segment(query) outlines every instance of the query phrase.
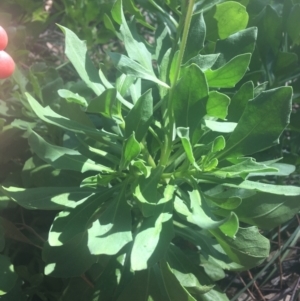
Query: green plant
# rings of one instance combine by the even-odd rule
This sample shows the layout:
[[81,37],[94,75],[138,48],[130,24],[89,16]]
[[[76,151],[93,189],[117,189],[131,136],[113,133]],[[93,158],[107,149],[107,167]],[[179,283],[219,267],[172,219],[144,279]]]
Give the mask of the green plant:
[[[61,89],[57,92],[64,101],[46,104],[27,94],[27,105],[45,125],[62,129],[64,137],[55,144],[49,137],[39,135],[30,123],[26,134],[34,156],[25,163],[24,175],[40,174],[50,182],[54,173],[65,172],[58,185],[30,188],[2,186],[2,193],[26,209],[58,212],[51,226],[47,240],[43,246],[42,257],[45,263],[45,276],[70,279],[60,282],[63,294],[48,293],[43,299],[78,300],[229,300],[214,284],[225,275],[223,270],[241,270],[253,267],[263,262],[269,254],[269,242],[258,229],[271,229],[292,217],[300,208],[299,187],[274,185],[264,182],[267,176],[285,176],[294,171],[294,166],[279,163],[279,158],[258,162],[250,156],[274,145],[289,122],[292,92],[291,87],[281,87],[264,91],[252,81],[237,85],[246,74],[256,42],[257,27],[247,28],[248,15],[244,6],[237,2],[229,1],[205,7],[191,0],[178,7],[176,1],[168,1],[169,5],[176,16],[173,21],[178,30],[171,30],[168,23],[160,24],[154,35],[156,41],[152,44],[137,32],[134,19],[127,21],[123,13],[121,0],[114,4],[112,16],[120,26],[119,30],[112,28],[124,44],[127,55],[111,52],[107,53],[118,70],[115,82],[109,82],[101,70],[96,69],[87,55],[86,45],[70,30],[61,26],[66,38],[66,54],[91,92],[85,95],[71,89]],[[2,265],[14,280],[0,283],[0,290],[8,295],[16,292],[13,286],[21,288],[8,258],[1,255]],[[37,156],[48,168],[36,167]]]

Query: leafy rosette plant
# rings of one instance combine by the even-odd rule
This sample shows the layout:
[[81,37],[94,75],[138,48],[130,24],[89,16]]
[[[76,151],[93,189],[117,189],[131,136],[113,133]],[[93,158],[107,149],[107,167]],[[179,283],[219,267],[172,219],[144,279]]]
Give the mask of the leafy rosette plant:
[[[248,269],[262,263],[269,254],[269,241],[257,229],[271,229],[293,217],[300,208],[300,187],[272,185],[272,177],[289,175],[294,170],[293,166],[279,163],[280,158],[272,158],[268,161],[258,162],[251,156],[274,145],[289,122],[292,91],[291,87],[282,87],[266,91],[251,81],[244,82],[243,78],[247,71],[256,42],[257,28],[247,28],[248,16],[245,7],[238,3],[229,1],[215,5],[203,12],[191,0],[176,13],[180,16],[176,31],[168,24],[158,26],[155,35],[155,42],[151,43],[138,33],[134,19],[127,21],[122,11],[122,2],[116,1],[112,16],[121,27],[117,31],[107,17],[107,22],[124,44],[126,54],[107,52],[118,71],[114,82],[109,81],[100,69],[95,68],[87,54],[86,45],[70,30],[61,26],[66,38],[66,54],[85,83],[96,97],[87,98],[69,89],[62,89],[57,92],[64,101],[64,110],[58,105],[44,107],[28,93],[28,104],[40,120],[65,131],[62,145],[54,145],[32,129],[28,130],[28,140],[33,153],[56,170],[68,171],[65,177],[81,172],[83,179],[80,185],[63,186],[64,180],[58,186],[30,188],[3,187],[4,193],[26,209],[58,210],[43,249],[46,275],[70,279],[62,300],[217,300],[229,300],[215,285],[215,281],[224,277],[224,270],[239,270]],[[79,277],[84,274],[85,282]]]

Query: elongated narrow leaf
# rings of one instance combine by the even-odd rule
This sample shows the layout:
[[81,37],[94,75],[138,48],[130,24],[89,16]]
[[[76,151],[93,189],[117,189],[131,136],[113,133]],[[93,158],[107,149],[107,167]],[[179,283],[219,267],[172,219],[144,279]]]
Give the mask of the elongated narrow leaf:
[[123,38],[124,44],[128,55],[131,59],[136,61],[148,70],[152,70],[152,59],[151,54],[146,47],[145,44],[135,39],[128,25],[124,15],[122,5],[122,0],[121,3],[121,8],[120,6],[121,22],[120,31]]
[[282,132],[289,122],[289,117],[291,109],[291,101],[292,89],[289,87],[282,87],[263,92],[251,101],[249,101],[247,106],[234,131],[227,140],[225,149],[221,153],[221,157],[230,156],[234,156],[252,154],[272,146],[278,143],[278,139]]
[[84,235],[80,234],[73,238],[67,243],[61,246],[51,247],[47,242],[44,246],[42,255],[43,259],[46,263],[45,270],[44,268],[45,275],[51,275],[52,277],[67,278],[73,277],[80,276],[94,263],[98,260],[96,256],[92,256],[87,246],[87,234]]
[[204,74],[198,66],[194,64],[182,69],[181,78],[174,90],[174,94],[172,100],[176,127],[189,127],[191,138],[194,132],[199,125],[201,121],[202,117],[206,116],[206,104],[208,96],[208,88],[205,76]]
[[100,80],[97,69],[94,66],[90,58],[88,57],[86,43],[80,40],[72,31],[65,27],[59,25],[60,29],[62,30],[65,35],[66,40],[66,44],[65,53],[75,68],[78,74],[87,85],[89,87],[94,91],[96,95],[100,95],[104,90],[104,88]]
[[206,32],[206,28],[202,12],[193,15],[191,21],[190,27],[187,39],[187,42],[184,54],[183,62],[185,63],[188,60],[196,56],[200,51],[203,48],[205,39]]
[[[14,267],[10,261],[9,257],[0,254],[0,296],[7,294],[14,286],[17,280],[18,276],[15,272]],[[0,299],[2,299],[1,296]]]
[[199,169],[199,168],[196,163],[193,152],[192,146],[190,142],[189,133],[189,128],[178,127],[177,130],[177,134],[179,138],[180,138],[184,149],[187,157],[191,164],[195,166],[195,167]]
[[235,238],[233,239],[227,236],[217,229],[209,230],[216,238],[226,253],[233,261],[246,267],[251,268],[259,264],[268,257],[270,249],[270,244],[268,239],[261,235],[256,227],[251,227],[247,228],[239,228]]
[[271,172],[275,172],[275,174],[278,170],[277,168],[269,166],[265,164],[257,162],[252,158],[242,158],[240,163],[226,167],[221,168],[213,172],[214,175],[218,177],[224,178],[229,177],[239,177],[239,176],[244,178],[248,176],[249,174],[253,172],[260,173]]
[[35,114],[42,120],[47,123],[52,124],[61,128],[86,135],[91,135],[89,136],[95,137],[102,140],[105,136],[109,139],[108,133],[104,133],[99,131],[94,127],[89,127],[67,118],[54,112],[51,108],[47,106],[48,107],[43,108],[30,94],[26,93],[26,96],[29,103]]
[[100,254],[113,255],[117,253],[127,244],[132,240],[131,226],[132,224],[130,209],[131,209],[127,202],[124,192],[121,192],[116,198],[100,216],[97,220],[93,222],[92,226],[88,230],[88,241],[87,245],[91,254],[100,255]]
[[125,134],[128,138],[134,131],[136,140],[140,142],[146,134],[148,130],[150,124],[152,120],[153,110],[153,105],[152,90],[150,89],[143,94],[138,100],[128,114],[125,119]]
[[230,88],[235,86],[242,78],[246,72],[250,62],[251,54],[247,53],[245,54],[238,55],[232,59],[227,63],[218,69],[214,70],[209,69],[205,71],[205,73],[209,87],[224,88]]
[[239,188],[258,191],[260,192],[264,192],[273,194],[289,196],[299,196],[300,194],[300,187],[293,186],[287,185],[278,185],[268,184],[247,180],[246,180],[237,185],[224,183],[224,185],[231,187]]
[[161,274],[164,280],[163,284],[169,298],[169,300],[168,301],[197,301],[190,294],[180,283],[172,272],[172,271],[169,265],[165,261],[161,261],[163,262],[160,262],[160,266]]
[[95,193],[97,191],[94,189],[74,187],[53,187],[31,188],[26,189],[22,188],[12,187],[1,187],[10,198],[21,206],[27,209],[52,210],[61,210],[67,208],[72,208],[76,207],[77,202]]
[[121,170],[127,167],[131,161],[137,157],[140,153],[141,150],[140,145],[136,139],[135,138],[134,131],[130,137],[124,141],[123,151],[120,167]]
[[106,188],[108,189],[103,189],[103,193],[98,193],[89,197],[83,199],[77,202],[75,208],[69,208],[66,210],[59,212],[55,218],[49,232],[48,242],[50,246],[60,246],[71,240],[74,237],[81,233],[83,235],[95,218],[95,216],[101,207],[102,203],[112,196],[114,190]]
[[211,91],[210,93],[209,91],[209,96],[206,107],[207,114],[212,117],[214,117],[219,118],[224,120],[226,118],[227,114],[228,107],[230,103],[230,98],[226,95],[222,93],[215,91]]
[[108,171],[112,171],[111,169],[103,165],[97,164],[93,161],[84,156],[77,151],[59,146],[55,146],[48,143],[40,136],[32,131],[29,136],[28,139],[30,145],[37,155],[43,160],[48,163],[55,168],[62,169],[78,171],[83,172],[90,170],[99,171],[97,172]]
[[155,75],[152,69],[151,70],[147,69],[143,66],[131,59],[124,55],[110,52],[108,53],[112,61],[118,70],[119,70],[123,73],[148,80],[149,80],[158,84],[164,87],[169,88],[169,86],[165,83],[159,80]]
[[161,203],[156,206],[154,215],[145,219],[144,220],[136,236],[135,237],[131,254],[131,268],[137,271],[142,270],[148,268],[152,266],[157,262],[164,257],[170,242],[174,236],[173,227],[172,216],[172,212],[173,206],[170,200],[165,200]]
[[[155,208],[160,198],[157,190],[159,181],[160,181],[162,173],[164,168],[161,166],[151,170],[151,173],[149,177],[140,177],[139,183],[136,186],[134,190],[134,195],[137,199],[138,200],[138,204],[144,216],[146,217],[150,216],[154,214]],[[170,191],[172,190],[170,187]]]
[[116,88],[118,91],[122,96],[126,95],[127,91],[129,90],[131,86],[134,82],[135,81],[135,77],[131,76],[128,76],[124,74],[122,74],[117,78],[116,83]]

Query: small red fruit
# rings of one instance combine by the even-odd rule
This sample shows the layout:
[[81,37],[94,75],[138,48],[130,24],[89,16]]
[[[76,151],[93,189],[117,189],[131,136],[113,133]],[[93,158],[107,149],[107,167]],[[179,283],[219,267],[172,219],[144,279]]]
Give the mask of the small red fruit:
[[6,47],[8,43],[8,37],[6,32],[3,27],[0,26],[0,50],[4,50]]
[[15,67],[15,65],[14,61],[11,56],[4,51],[0,51],[0,79],[3,79],[8,77],[12,75],[14,71]]

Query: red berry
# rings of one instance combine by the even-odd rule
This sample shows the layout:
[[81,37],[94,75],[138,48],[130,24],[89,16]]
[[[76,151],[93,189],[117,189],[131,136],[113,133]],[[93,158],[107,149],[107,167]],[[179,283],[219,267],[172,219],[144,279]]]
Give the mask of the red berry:
[[14,61],[11,56],[4,51],[0,51],[0,79],[3,79],[8,77],[12,75],[14,71],[15,67],[15,65]]
[[3,27],[0,26],[0,50],[4,50],[6,47],[8,43],[8,37],[6,32],[3,28]]

